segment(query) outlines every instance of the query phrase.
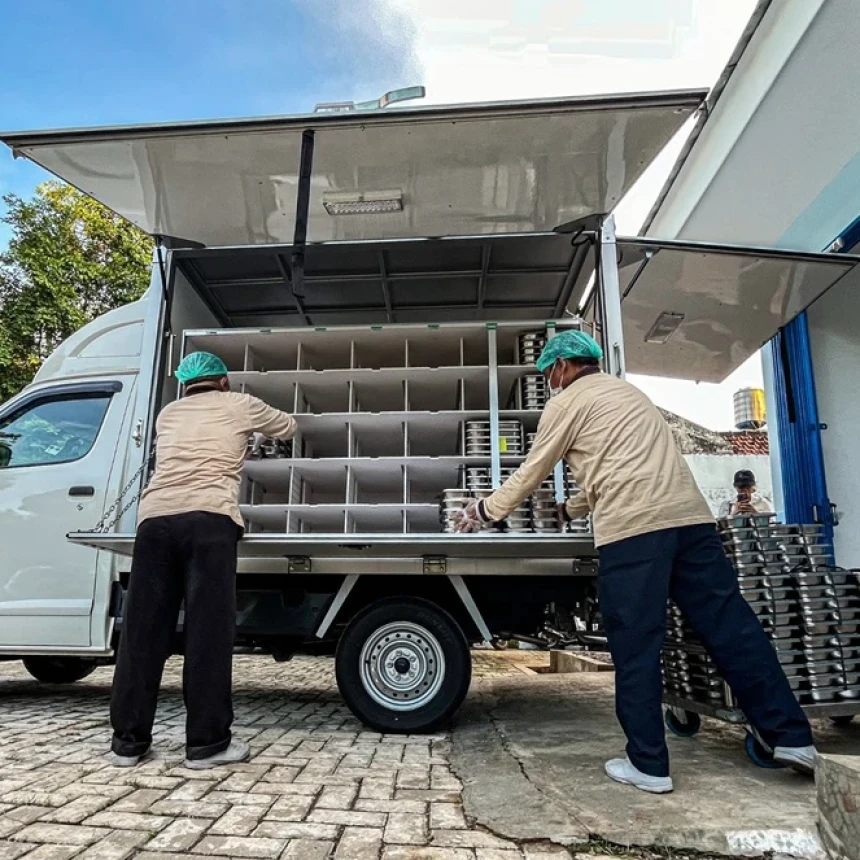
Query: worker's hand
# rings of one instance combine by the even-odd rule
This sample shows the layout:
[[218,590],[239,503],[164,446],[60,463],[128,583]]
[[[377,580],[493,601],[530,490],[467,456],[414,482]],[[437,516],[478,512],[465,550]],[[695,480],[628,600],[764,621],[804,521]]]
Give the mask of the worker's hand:
[[741,514],[751,514],[755,513],[755,510],[750,502],[739,502],[736,507],[736,513]]
[[266,438],[262,433],[254,432],[251,438],[251,445],[247,453],[247,458],[255,458],[259,456],[261,447]]
[[456,533],[465,533],[476,532],[480,530],[483,524],[478,511],[478,499],[466,499],[463,510],[454,512],[452,516],[455,526]]

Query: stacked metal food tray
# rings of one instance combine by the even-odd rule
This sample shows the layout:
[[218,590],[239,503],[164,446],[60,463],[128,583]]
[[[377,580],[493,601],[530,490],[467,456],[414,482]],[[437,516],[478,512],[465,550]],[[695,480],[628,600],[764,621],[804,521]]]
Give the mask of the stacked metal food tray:
[[247,446],[247,457],[250,459],[284,459],[292,456],[293,440],[286,441],[268,438],[261,438],[253,436],[249,439]]
[[459,514],[471,498],[480,498],[490,494],[487,492],[477,492],[462,488],[451,488],[443,491],[440,504],[440,519],[444,533],[455,533]]
[[700,702],[717,707],[726,700],[726,688],[713,662],[684,618],[680,610],[673,602],[669,600],[666,637],[662,657],[664,689],[667,694],[687,700]]
[[520,364],[531,365],[536,365],[541,353],[546,345],[547,339],[546,333],[542,331],[523,333],[517,338],[518,361]]
[[[559,533],[561,526],[556,504],[552,480],[548,479],[528,498],[506,517],[502,523],[486,526],[492,530],[522,533]],[[444,532],[455,531],[456,513],[463,508],[469,498],[484,498],[492,493],[492,478],[490,469],[483,467],[464,467],[462,474],[463,487],[444,490],[441,502],[440,515]],[[506,480],[515,470],[510,467],[501,470],[502,481]]]
[[[491,425],[489,421],[465,421],[463,425],[463,451],[466,457],[485,457],[490,458],[492,449],[492,440]],[[522,422],[514,420],[501,420],[499,424],[499,448],[501,456],[523,456],[525,452],[525,447]]]
[[[570,498],[578,494],[580,489],[574,478],[569,465],[565,461],[563,464],[563,483],[565,498]],[[572,521],[566,524],[566,531],[577,534],[591,534],[592,530],[590,516],[586,516]]]
[[543,409],[546,404],[548,397],[548,388],[546,380],[543,375],[538,374],[534,375],[527,375],[520,380],[520,387],[522,410],[539,411]]
[[[468,499],[486,497],[493,491],[492,470],[489,464],[492,447],[492,432],[490,421],[464,421],[461,428],[463,454],[471,458],[486,458],[488,465],[465,465],[460,469],[458,487],[444,490],[440,500],[440,517],[443,531],[450,533],[455,530],[456,515]],[[501,523],[492,525],[492,530],[522,533],[557,533],[562,530],[556,498],[554,476],[549,476],[535,492],[520,505]],[[499,422],[499,450],[502,457],[523,457],[530,451],[536,436],[535,432],[525,433],[522,422],[517,420],[504,420]],[[564,464],[562,483],[565,494],[569,496],[578,492],[568,465]],[[568,524],[564,530],[579,534],[590,534],[590,523],[587,517]],[[500,478],[503,483],[517,470],[513,467],[505,466],[500,469]],[[522,359],[529,356],[520,345]]]
[[[737,572],[741,592],[755,613],[771,641],[799,702],[807,706],[845,703],[860,699],[860,584],[855,573],[830,567],[828,551],[819,526],[775,524],[769,515],[736,516],[719,524],[726,552]],[[724,702],[727,707],[735,707],[711,660],[675,605],[670,602],[668,631],[663,656],[663,668],[666,693],[695,703]]]

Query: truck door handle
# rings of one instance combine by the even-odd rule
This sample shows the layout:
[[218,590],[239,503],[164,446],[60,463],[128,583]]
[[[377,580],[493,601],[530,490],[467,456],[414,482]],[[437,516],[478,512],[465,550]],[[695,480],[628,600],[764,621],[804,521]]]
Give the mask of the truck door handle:
[[95,489],[91,486],[72,486],[69,491],[69,497],[91,497],[95,495]]

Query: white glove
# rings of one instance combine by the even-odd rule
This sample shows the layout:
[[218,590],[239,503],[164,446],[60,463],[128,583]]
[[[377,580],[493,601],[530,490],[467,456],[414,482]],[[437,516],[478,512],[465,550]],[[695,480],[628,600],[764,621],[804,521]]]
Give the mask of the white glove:
[[479,515],[477,499],[466,499],[464,508],[460,511],[454,512],[452,516],[455,524],[455,531],[458,533],[466,533],[479,531],[484,523]]
[[255,431],[252,435],[252,443],[249,457],[255,458],[259,456],[262,444],[265,442],[266,438],[264,434]]

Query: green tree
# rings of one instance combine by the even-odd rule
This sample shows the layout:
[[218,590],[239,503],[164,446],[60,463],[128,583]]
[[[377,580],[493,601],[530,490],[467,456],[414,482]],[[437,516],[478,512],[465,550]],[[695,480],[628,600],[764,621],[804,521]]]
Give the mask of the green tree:
[[7,249],[0,256],[0,403],[16,393],[30,381],[43,360],[69,335],[100,314],[140,297],[148,285],[152,246],[148,236],[95,201],[67,185],[52,180],[38,187],[32,199],[26,200],[12,194],[2,198],[7,210],[2,219],[11,227],[12,235]]

